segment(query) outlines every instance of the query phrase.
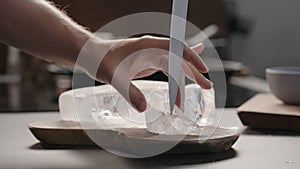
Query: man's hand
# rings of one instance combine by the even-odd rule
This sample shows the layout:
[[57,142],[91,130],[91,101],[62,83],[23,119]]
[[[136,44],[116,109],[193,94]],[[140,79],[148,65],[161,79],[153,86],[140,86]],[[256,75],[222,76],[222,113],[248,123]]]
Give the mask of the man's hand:
[[[160,70],[167,74],[168,74],[168,58],[169,38],[160,38],[148,36],[145,36],[140,38],[125,39],[119,40],[101,42],[101,40],[92,42],[91,46],[87,52],[94,56],[95,60],[90,62],[84,62],[87,63],[93,63],[101,60],[99,68],[95,69],[87,64],[80,66],[89,74],[99,81],[110,84],[136,109],[141,112],[146,109],[146,101],[144,96],[140,90],[130,82],[131,79],[140,78],[150,75]],[[212,83],[204,77],[201,73],[207,73],[208,69],[197,53],[203,52],[204,44],[199,44],[191,48],[185,45],[184,54],[183,69],[186,76],[198,84],[205,89],[209,89],[212,87]],[[106,51],[103,50],[103,45],[107,45]],[[89,56],[89,59],[93,60],[93,57]],[[96,49],[98,45],[99,49]]]

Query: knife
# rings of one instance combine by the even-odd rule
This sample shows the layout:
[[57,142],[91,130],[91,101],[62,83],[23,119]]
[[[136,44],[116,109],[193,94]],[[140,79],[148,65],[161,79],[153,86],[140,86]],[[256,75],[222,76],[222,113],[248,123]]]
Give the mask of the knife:
[[169,75],[168,79],[169,91],[170,113],[172,114],[175,104],[179,88],[180,88],[182,93],[184,89],[181,85],[185,86],[184,81],[182,67],[182,61],[183,57],[184,45],[186,26],[186,22],[188,7],[188,0],[173,0],[172,16],[171,21],[170,39],[169,54],[169,69],[168,67]]

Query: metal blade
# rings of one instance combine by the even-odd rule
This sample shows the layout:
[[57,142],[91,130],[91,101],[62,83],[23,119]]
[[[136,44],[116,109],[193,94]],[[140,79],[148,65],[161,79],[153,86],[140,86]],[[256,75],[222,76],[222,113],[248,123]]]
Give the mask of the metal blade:
[[[186,22],[188,7],[188,0],[173,0],[172,18],[171,22],[170,41],[169,54],[169,88],[170,113],[172,113],[174,108],[179,87],[181,87],[178,85],[183,83],[179,80],[181,80],[183,75],[182,66],[182,62],[184,46],[184,42],[186,29]],[[184,81],[183,84],[184,86]]]

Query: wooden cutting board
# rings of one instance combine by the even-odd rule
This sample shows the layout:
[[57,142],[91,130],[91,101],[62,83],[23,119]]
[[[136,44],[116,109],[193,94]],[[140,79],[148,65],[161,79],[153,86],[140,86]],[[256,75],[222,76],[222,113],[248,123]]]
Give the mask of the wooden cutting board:
[[272,129],[288,130],[295,131],[300,131],[300,106],[289,105],[285,104],[280,100],[276,98],[273,94],[269,93],[265,93],[263,94],[259,94],[255,96],[241,106],[237,110],[238,114],[243,124],[253,128]]
[[[101,144],[107,146],[119,149],[126,149],[129,151],[134,151],[143,152],[143,149],[148,148],[161,146],[165,144],[171,143],[174,141],[178,141],[178,136],[172,136],[162,135],[154,138],[155,134],[149,132],[143,128],[118,128],[113,130],[111,129],[100,129],[91,124],[87,131],[97,135],[101,136]],[[47,122],[43,121],[41,122],[36,122],[29,124],[29,128],[35,137],[45,145],[50,146],[55,146],[59,148],[85,146],[96,146],[96,144],[91,140],[78,122],[64,121],[49,121]],[[170,153],[206,153],[221,152],[229,150],[239,137],[240,133],[237,128],[224,128],[218,127],[212,136],[208,138],[204,143],[198,143],[202,139],[206,139],[206,137],[192,136],[187,136],[174,147],[167,152]]]

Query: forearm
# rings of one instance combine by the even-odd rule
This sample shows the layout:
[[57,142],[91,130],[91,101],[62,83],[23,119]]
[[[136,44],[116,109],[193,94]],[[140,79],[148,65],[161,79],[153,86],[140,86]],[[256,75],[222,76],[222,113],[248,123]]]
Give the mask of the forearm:
[[90,36],[90,33],[84,29],[47,2],[43,0],[24,0],[20,1],[16,0],[2,0],[0,7],[1,14],[0,15],[0,41],[18,48],[41,58],[57,62],[63,64],[68,64],[73,65],[75,62],[81,48]]

